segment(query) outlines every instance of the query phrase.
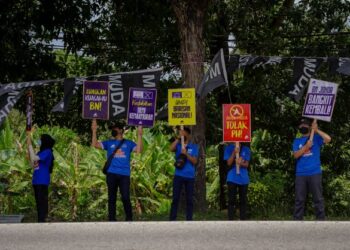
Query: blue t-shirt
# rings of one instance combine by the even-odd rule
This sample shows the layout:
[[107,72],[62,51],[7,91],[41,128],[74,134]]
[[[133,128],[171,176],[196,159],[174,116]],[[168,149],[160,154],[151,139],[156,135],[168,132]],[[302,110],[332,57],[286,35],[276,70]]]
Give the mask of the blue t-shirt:
[[[250,180],[249,181],[248,169],[244,167],[240,167],[240,174],[236,174],[236,166],[235,161],[234,159],[232,166],[232,167],[229,171],[227,177],[227,183],[229,182],[241,185],[245,185],[249,184]],[[250,161],[251,156],[251,152],[249,148],[250,147],[243,146],[240,150],[240,157],[242,157],[242,159],[246,161]],[[230,157],[235,149],[235,145],[231,144],[230,144],[225,147],[224,156],[224,160],[227,161]]]
[[[114,156],[107,172],[121,175],[130,176],[130,159],[131,153],[136,147],[136,143],[130,140],[125,139],[123,143],[119,149],[117,151]],[[122,140],[118,140],[112,139],[114,140],[109,140],[101,142],[101,145],[103,149],[107,151],[107,158],[112,154],[121,141]]]
[[[320,152],[321,146],[322,146],[324,142],[322,137],[320,135],[316,134],[315,133],[313,140],[313,144],[309,151],[305,152],[303,155],[296,160],[296,176],[308,176],[312,175],[319,174],[323,171],[321,169]],[[296,138],[293,143],[293,152],[295,152],[302,148],[306,143],[309,138],[308,136],[304,136],[300,138]]]
[[[193,164],[187,159],[183,168],[181,169],[176,168],[175,171],[175,176],[180,176],[182,177],[194,179],[195,177],[195,168]],[[199,151],[198,145],[190,143],[186,145],[187,152],[188,154],[193,157],[198,157]],[[176,144],[175,158],[176,160],[181,153],[181,143]]]
[[51,149],[47,149],[40,152],[36,155],[39,157],[38,165],[34,169],[33,175],[32,178],[32,184],[35,185],[46,185],[48,186],[50,182],[50,169],[49,169],[53,159],[53,154]]

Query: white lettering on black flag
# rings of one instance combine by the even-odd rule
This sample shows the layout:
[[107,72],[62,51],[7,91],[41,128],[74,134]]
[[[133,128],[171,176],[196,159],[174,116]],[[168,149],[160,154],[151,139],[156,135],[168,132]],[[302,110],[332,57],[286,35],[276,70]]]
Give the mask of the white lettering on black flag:
[[289,97],[291,97],[294,101],[299,102],[301,99],[303,95],[311,77],[312,77],[319,68],[323,60],[324,59],[308,58],[296,58],[295,60],[294,58],[294,63],[293,80],[288,92]]
[[[121,118],[126,118],[127,100],[130,87],[156,88],[158,83],[159,83],[162,71],[162,68],[155,68],[157,69],[142,70],[138,71],[115,73],[98,76],[96,80],[102,81],[106,81],[110,82],[110,119]],[[55,112],[67,112],[69,104],[72,98],[76,93],[78,89],[83,83],[86,79],[92,79],[92,77],[82,77],[73,79],[75,78],[66,79],[64,83],[64,90],[65,92],[63,100],[56,104],[52,111]]]
[[56,82],[60,80],[42,80],[38,81],[32,81],[16,83],[10,83],[2,85],[0,89],[0,96],[1,96],[7,93],[19,90],[26,88],[40,86],[51,83],[58,83]]
[[8,115],[14,106],[24,93],[25,90],[23,89],[24,90],[10,92],[1,97],[0,108],[0,126],[4,121],[5,119]]
[[198,89],[198,94],[200,97],[204,97],[210,92],[214,89],[223,85],[228,84],[226,68],[223,51],[223,49],[220,49],[220,50],[215,56],[212,61],[210,66],[203,79]]
[[119,73],[103,76],[99,77],[98,80],[104,80],[110,82],[110,119],[126,118],[126,112],[128,103],[129,87],[156,88],[160,80],[162,68],[156,68],[158,69],[153,69],[136,71]]

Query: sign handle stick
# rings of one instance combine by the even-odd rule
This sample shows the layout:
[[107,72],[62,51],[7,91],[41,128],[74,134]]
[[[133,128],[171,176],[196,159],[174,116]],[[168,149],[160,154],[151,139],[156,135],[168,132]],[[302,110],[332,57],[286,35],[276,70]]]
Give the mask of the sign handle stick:
[[[315,129],[312,129],[310,135],[310,141],[313,141],[315,131],[313,130]],[[314,119],[313,122],[317,122],[317,119]]]
[[184,126],[182,125],[180,126],[181,132],[181,147],[182,149],[185,148],[184,143],[185,145],[184,141],[184,137],[183,134]]
[[[236,174],[238,174],[239,176],[240,172],[240,167],[238,163],[237,165],[237,161],[239,158],[239,152],[240,151],[236,152],[236,157],[235,155],[236,161]],[[239,148],[239,142],[235,142],[235,148]]]
[[229,83],[227,83],[227,87],[229,98],[230,103],[232,104],[231,93],[230,92]]
[[32,129],[32,122],[33,104],[33,95],[32,90],[30,90],[27,92],[26,105],[26,131],[31,131]]

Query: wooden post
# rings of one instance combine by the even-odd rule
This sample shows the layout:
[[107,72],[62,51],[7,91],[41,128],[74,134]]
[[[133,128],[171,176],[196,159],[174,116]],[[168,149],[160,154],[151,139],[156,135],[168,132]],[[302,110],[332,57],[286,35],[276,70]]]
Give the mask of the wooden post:
[[[237,161],[239,158],[240,149],[236,154],[236,160],[235,158],[236,162],[236,174],[238,174],[239,176],[240,172],[240,167],[238,163],[237,165]],[[239,142],[235,142],[235,149],[238,148],[239,148]]]
[[[314,137],[314,133],[315,133],[314,129],[312,129],[310,135],[310,139],[308,139],[312,142]],[[315,118],[312,123],[316,122],[317,124],[317,120]],[[311,125],[312,127],[312,124]]]
[[182,125],[180,126],[181,132],[181,148],[184,149],[185,147],[184,138],[183,134],[184,126]]

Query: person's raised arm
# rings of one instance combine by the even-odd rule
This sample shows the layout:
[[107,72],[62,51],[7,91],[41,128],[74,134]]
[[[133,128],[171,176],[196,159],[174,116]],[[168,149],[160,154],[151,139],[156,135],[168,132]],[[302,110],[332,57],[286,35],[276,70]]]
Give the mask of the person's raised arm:
[[322,131],[318,128],[318,125],[316,120],[314,120],[312,124],[312,129],[314,129],[315,133],[319,134],[322,138],[325,144],[326,144],[330,143],[331,139],[331,137],[326,133]]
[[92,133],[92,141],[91,146],[97,148],[101,149],[102,148],[100,142],[97,141],[97,128],[98,128],[96,119],[92,119],[92,123],[91,127]]
[[248,168],[249,164],[249,161],[245,160],[241,157],[239,157],[238,161],[238,165],[241,167]]
[[177,145],[180,141],[180,139],[179,138],[175,138],[175,139],[171,144],[169,148],[169,149],[171,152],[175,152],[176,151],[176,147]]
[[305,153],[312,147],[312,141],[310,140],[308,140],[306,144],[298,150],[293,153],[295,159],[298,159],[299,158]]
[[182,149],[181,153],[186,155],[187,159],[194,165],[196,165],[198,162],[198,157],[194,156],[192,156],[189,154],[188,153],[186,149],[187,148],[182,148]]
[[231,155],[227,160],[227,165],[230,166],[232,165],[235,159],[237,151],[238,153],[240,149],[239,147],[235,147],[235,148],[232,153]]
[[142,152],[143,148],[143,143],[142,138],[143,130],[142,126],[138,126],[137,133],[138,133],[137,138],[137,144],[135,153],[139,154],[140,153]]
[[28,153],[31,165],[33,166],[31,167],[36,167],[36,162],[40,160],[40,159],[34,152],[33,146],[32,145],[31,136],[31,132],[29,131],[26,132],[26,137]]

